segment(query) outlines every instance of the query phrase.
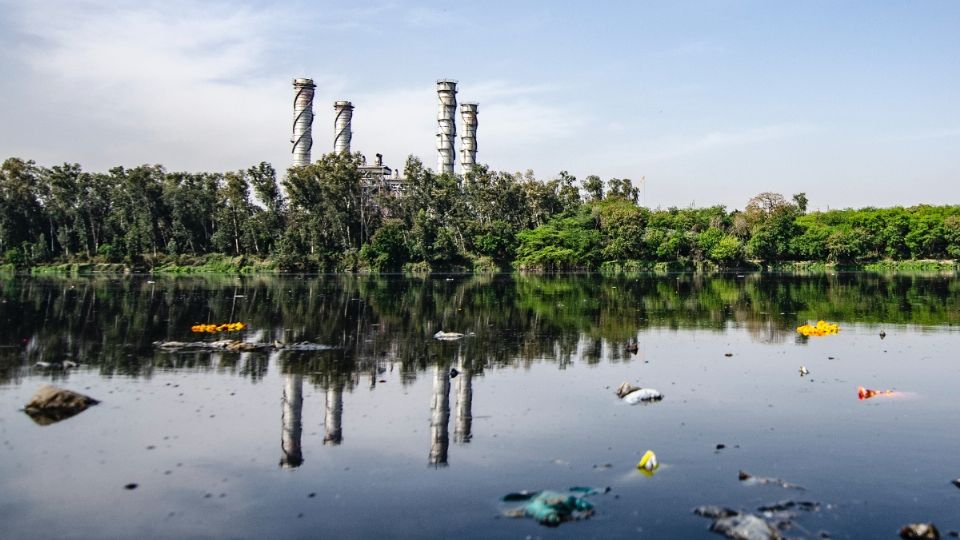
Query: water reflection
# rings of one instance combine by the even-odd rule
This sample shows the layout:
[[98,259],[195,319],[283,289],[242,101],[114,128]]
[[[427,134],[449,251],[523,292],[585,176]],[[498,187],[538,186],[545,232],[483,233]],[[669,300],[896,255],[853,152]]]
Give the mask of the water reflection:
[[[636,361],[627,345],[648,329],[700,328],[721,332],[732,326],[745,329],[756,342],[805,342],[793,331],[798,324],[820,319],[844,322],[949,326],[960,322],[960,281],[952,275],[706,275],[686,274],[605,278],[597,276],[471,276],[408,278],[398,276],[220,277],[157,279],[151,283],[144,277],[0,277],[0,384],[18,384],[26,374],[41,375],[54,381],[71,378],[64,361],[79,362],[81,370],[95,370],[103,376],[151,377],[155,370],[213,370],[261,381],[272,367],[290,375],[283,400],[284,460],[291,467],[299,458],[295,441],[299,420],[297,384],[309,383],[325,391],[324,443],[341,444],[343,397],[366,375],[373,390],[384,367],[399,368],[401,383],[408,383],[433,367],[435,391],[431,401],[431,464],[445,464],[450,401],[449,358],[457,368],[454,442],[467,444],[471,437],[472,378],[484,369],[552,361],[561,369],[577,354],[586,363]],[[335,346],[333,351],[276,355],[216,351],[160,352],[154,341],[213,339],[190,334],[191,325],[226,320],[243,320],[250,330],[225,336],[230,338],[285,343],[304,341]],[[455,344],[438,342],[429,337],[438,330],[474,333]]]
[[[645,446],[670,449],[671,459],[687,465],[667,486],[620,481],[623,498],[654,504],[643,516],[630,517],[612,498],[602,499],[611,536],[653,526],[652,515],[687,524],[691,493],[703,494],[699,502],[754,507],[754,494],[729,495],[739,466],[823,486],[828,476],[868,478],[895,454],[917,455],[926,472],[910,469],[883,492],[912,493],[943,485],[941,449],[955,446],[951,430],[932,430],[942,439],[930,445],[930,425],[956,424],[943,375],[956,367],[930,349],[948,350],[955,333],[941,330],[960,321],[960,282],[951,276],[710,276],[672,275],[629,278],[509,276],[412,279],[386,276],[285,278],[260,277],[161,279],[148,285],[140,278],[0,279],[0,381],[10,396],[28,393],[44,379],[81,389],[89,384],[111,404],[90,417],[71,420],[58,431],[11,431],[1,441],[10,493],[65,481],[70,493],[88,493],[84,484],[108,485],[101,505],[47,504],[48,494],[38,490],[29,504],[70,528],[81,518],[123,508],[131,527],[120,532],[87,527],[74,535],[128,537],[131,530],[162,530],[175,537],[223,534],[270,537],[268,526],[305,523],[301,529],[283,529],[287,536],[306,536],[331,524],[304,505],[311,504],[276,467],[295,469],[296,485],[316,491],[343,517],[332,534],[361,537],[378,534],[366,515],[371,507],[382,509],[399,536],[423,535],[424,520],[403,520],[423,508],[397,502],[415,489],[441,501],[425,530],[472,530],[475,537],[504,536],[524,525],[490,520],[491,502],[475,495],[548,484],[556,472],[542,466],[542,448],[556,439],[549,407],[517,415],[517,404],[528,402],[531,382],[550,389],[549,377],[590,376],[569,386],[590,402],[568,433],[595,432],[598,437],[563,439],[576,463],[597,463],[598,455],[609,449],[612,471],[574,471],[578,482],[604,482],[636,464],[636,415],[646,417]],[[609,415],[613,394],[599,389],[634,371],[659,373],[650,384],[677,384],[670,406]],[[793,331],[798,324],[822,318],[841,323],[883,323],[868,333],[820,343],[836,346],[837,362],[809,363],[813,376],[800,380],[795,369],[817,351]],[[223,337],[261,342],[311,342],[335,347],[325,351],[236,352],[203,350],[164,352],[152,343],[162,340],[190,341]],[[897,409],[854,401],[855,384],[901,385],[919,396]],[[191,324],[238,319],[251,326],[245,333],[197,337],[188,332]],[[743,347],[729,363],[708,352],[745,339],[763,342],[799,342],[797,347]],[[828,438],[832,462],[823,470],[793,468]],[[114,446],[118,436],[124,448],[160,447],[103,459],[82,451]],[[200,447],[193,443],[213,426],[234,430],[238,436]],[[476,489],[458,495],[434,476],[453,472]],[[713,455],[714,442],[745,443],[743,453]],[[430,337],[438,330],[473,333],[458,342],[440,342]],[[900,338],[920,331],[892,325],[939,326],[921,341]],[[230,476],[226,501],[204,499],[220,482]],[[859,493],[818,491],[820,500],[855,500]],[[653,361],[675,350],[680,361],[642,366],[646,353]],[[483,386],[483,376],[506,367],[513,373]],[[170,415],[148,425],[138,421],[157,409]],[[210,396],[237,389],[238,397],[211,404]],[[653,537],[684,537],[689,529],[660,530]],[[260,459],[265,425],[268,471],[253,462]],[[371,466],[386,437],[397,445]],[[786,364],[775,366],[770,351],[785,351]],[[78,468],[72,456],[93,456],[90,466]],[[202,530],[189,528],[218,515],[223,519]],[[266,510],[247,517],[250,497]],[[96,378],[148,379],[162,374],[154,384]],[[128,516],[162,516],[178,514],[163,523]],[[91,428],[108,438],[72,437]],[[134,481],[143,487],[130,495],[121,486]],[[20,530],[37,520],[29,516],[16,518]],[[889,346],[891,352],[882,363],[871,357]],[[892,415],[930,421],[889,422]],[[280,456],[276,455],[277,416],[280,421]],[[421,428],[429,409],[430,436]],[[855,345],[865,346],[863,359],[853,354]],[[876,337],[882,327],[890,334],[883,343]],[[149,506],[124,506],[139,497]],[[66,359],[82,364],[70,370],[63,366]],[[474,433],[474,412],[484,415]],[[555,372],[576,362],[569,374]]]
[[472,387],[473,369],[461,358],[459,365],[459,373],[457,379],[457,396],[456,423],[454,435],[454,440],[459,444],[469,443],[472,438],[472,406],[473,392]]
[[326,445],[340,445],[343,439],[342,431],[343,395],[344,387],[342,383],[337,383],[327,388],[325,396],[325,405],[324,428],[325,432],[323,442]]
[[438,364],[434,367],[433,387],[431,398],[431,414],[430,427],[431,443],[428,461],[430,465],[437,467],[446,466],[448,457],[449,437],[448,428],[450,413],[449,397],[450,389],[449,369],[446,365]]
[[301,447],[303,397],[302,393],[303,377],[297,374],[287,374],[284,378],[284,386],[282,398],[282,414],[281,418],[282,426],[281,442],[282,454],[280,462],[280,466],[284,468],[297,468],[304,462]]

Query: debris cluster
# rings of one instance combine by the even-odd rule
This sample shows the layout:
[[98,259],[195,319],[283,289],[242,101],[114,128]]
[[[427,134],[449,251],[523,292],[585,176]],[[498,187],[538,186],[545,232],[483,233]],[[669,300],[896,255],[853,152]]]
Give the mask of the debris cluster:
[[710,526],[710,530],[730,538],[741,540],[773,540],[782,538],[781,532],[800,527],[796,522],[802,512],[817,512],[821,509],[819,503],[808,501],[795,501],[789,500],[758,507],[757,513],[743,512],[726,507],[714,505],[707,505],[698,507],[693,510],[694,514],[714,520]]
[[191,326],[191,331],[195,333],[213,333],[239,331],[243,330],[248,326],[242,322],[232,322],[234,323],[210,324],[200,324]]
[[815,325],[807,324],[797,327],[796,331],[802,335],[807,337],[814,336],[822,336],[836,334],[839,332],[839,326],[833,323],[829,323],[820,319]]
[[863,400],[868,399],[879,396],[889,396],[894,395],[894,391],[889,389],[885,390],[881,390],[867,389],[862,386],[858,386],[858,399]]
[[594,505],[586,500],[586,496],[599,493],[606,493],[609,489],[601,490],[583,487],[572,487],[565,493],[547,490],[535,492],[524,491],[507,494],[501,500],[505,502],[514,502],[525,501],[524,505],[504,512],[504,516],[519,518],[532,518],[542,525],[551,527],[555,527],[565,522],[587,519],[594,514]]
[[243,352],[248,351],[257,351],[262,352],[283,350],[290,351],[321,351],[337,348],[333,346],[309,342],[283,343],[276,341],[271,343],[255,342],[246,342],[238,340],[218,340],[213,342],[201,341],[190,342],[176,341],[158,341],[153,343],[154,347],[169,352],[175,352],[189,350],[222,350]]
[[791,483],[778,478],[762,477],[754,476],[742,470],[740,470],[738,474],[739,481],[745,485],[777,485],[786,489],[804,490],[804,488],[796,484]]

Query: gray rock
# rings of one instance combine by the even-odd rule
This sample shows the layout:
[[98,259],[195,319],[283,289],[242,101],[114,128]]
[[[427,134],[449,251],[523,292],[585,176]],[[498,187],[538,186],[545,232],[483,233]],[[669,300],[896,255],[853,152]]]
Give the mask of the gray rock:
[[751,514],[739,514],[737,515],[718,519],[714,521],[710,528],[711,531],[724,535],[729,538],[737,540],[779,540],[781,537],[778,532],[765,521],[758,517]]
[[38,390],[23,409],[38,425],[48,425],[73,416],[85,410],[90,406],[97,404],[99,401],[88,396],[46,384]]

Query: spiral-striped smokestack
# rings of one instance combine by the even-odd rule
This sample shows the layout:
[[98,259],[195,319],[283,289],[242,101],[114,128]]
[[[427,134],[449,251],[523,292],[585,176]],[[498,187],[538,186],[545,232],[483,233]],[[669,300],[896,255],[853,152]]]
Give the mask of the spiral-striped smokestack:
[[335,128],[334,153],[345,153],[349,154],[351,150],[352,128],[351,130],[352,113],[354,109],[351,102],[347,101],[335,101],[334,108],[336,113]]
[[478,124],[478,103],[462,103],[460,106],[463,123],[463,134],[461,138],[461,169],[463,173],[467,173],[476,163],[477,142],[476,135]]
[[457,81],[451,80],[437,80],[437,90],[439,101],[437,142],[438,158],[437,172],[441,173],[454,174],[456,126],[455,118],[456,112],[456,89]]
[[311,162],[313,110],[313,101],[315,85],[312,79],[306,78],[299,78],[292,80],[295,92],[294,105],[294,116],[291,141],[294,166],[305,166]]

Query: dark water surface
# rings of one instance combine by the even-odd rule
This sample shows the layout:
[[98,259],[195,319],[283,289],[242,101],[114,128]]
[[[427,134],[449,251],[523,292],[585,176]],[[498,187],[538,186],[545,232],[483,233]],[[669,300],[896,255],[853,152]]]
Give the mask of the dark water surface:
[[[825,530],[834,538],[893,538],[905,522],[934,521],[942,532],[960,529],[960,448],[960,284],[955,276],[890,276],[845,274],[825,276],[650,276],[641,278],[473,276],[403,277],[73,278],[5,278],[0,284],[0,538],[718,538],[691,508],[712,503],[754,513],[762,505],[790,499],[820,502],[819,512],[801,512],[787,536],[814,537]],[[611,487],[609,492],[588,497],[598,510],[594,518],[547,529],[530,520],[501,518],[503,494],[521,490],[565,490],[572,486]],[[102,399],[102,404],[54,425],[38,426],[19,409],[47,382]],[[212,340],[224,338],[261,342],[311,342],[335,347],[327,351],[219,352],[162,352],[152,344],[159,340]],[[667,398],[652,405],[628,406],[613,394],[623,381],[660,390]],[[204,336],[190,333],[191,324],[234,322],[247,323],[245,332]],[[840,323],[839,335],[804,338],[794,328],[819,319]],[[802,485],[805,491],[738,482],[740,469]],[[652,478],[635,471],[645,450],[654,449],[662,465]],[[858,401],[857,386],[898,391],[896,395]],[[470,334],[446,343],[431,338],[439,330]],[[57,363],[70,359],[81,366],[59,370]]]

